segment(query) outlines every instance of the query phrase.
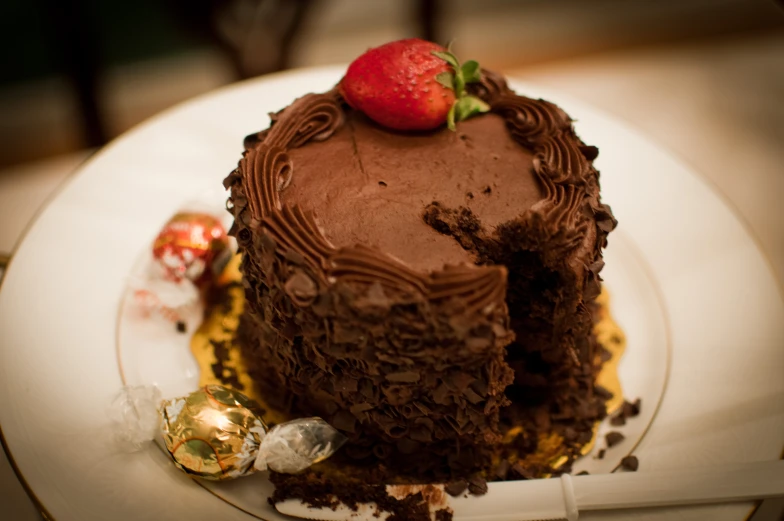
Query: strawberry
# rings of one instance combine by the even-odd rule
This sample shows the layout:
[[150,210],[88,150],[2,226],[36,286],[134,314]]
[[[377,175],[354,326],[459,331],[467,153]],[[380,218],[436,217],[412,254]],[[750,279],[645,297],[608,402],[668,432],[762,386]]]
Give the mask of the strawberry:
[[350,106],[365,113],[369,117],[381,125],[398,130],[430,130],[446,123],[451,130],[455,130],[455,123],[477,113],[489,110],[489,106],[478,98],[468,95],[465,90],[466,83],[480,81],[479,63],[472,60],[461,65],[455,56],[447,49],[434,43],[418,39],[406,39],[388,43],[369,50],[351,63],[339,86],[340,93]]

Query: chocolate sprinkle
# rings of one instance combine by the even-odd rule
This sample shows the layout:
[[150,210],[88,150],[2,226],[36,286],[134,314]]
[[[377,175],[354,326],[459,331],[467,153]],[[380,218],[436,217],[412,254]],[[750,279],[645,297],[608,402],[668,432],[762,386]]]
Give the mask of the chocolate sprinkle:
[[608,447],[612,447],[618,444],[623,441],[626,437],[621,433],[616,431],[612,431],[607,433],[605,437],[606,441]]
[[625,417],[621,414],[618,414],[610,419],[610,424],[614,426],[621,426],[625,425],[626,421]]
[[436,511],[436,515],[435,517],[436,521],[452,521],[453,517],[453,513],[450,511],[446,509],[440,509]]
[[622,413],[626,418],[635,417],[639,415],[641,408],[641,399],[637,398],[633,403],[627,402],[629,401],[624,401],[622,408]]
[[179,319],[176,323],[176,328],[177,332],[182,333],[186,333],[187,331],[187,326],[185,322]]
[[621,409],[616,416],[611,418],[610,423],[614,426],[621,426],[625,425],[627,419],[639,415],[641,406],[641,399],[637,398],[633,403],[626,401],[623,402]]
[[483,495],[487,493],[488,489],[487,481],[483,477],[479,476],[474,476],[468,479],[468,489],[471,494],[476,495]]
[[460,496],[462,494],[467,490],[469,485],[466,480],[458,480],[447,484],[445,487],[445,491],[450,495],[454,497]]
[[637,471],[639,466],[639,462],[637,456],[631,455],[623,458],[620,463],[622,468],[628,471]]
[[608,400],[613,397],[613,393],[603,387],[597,385],[596,387],[595,385],[594,391],[597,395],[605,400]]

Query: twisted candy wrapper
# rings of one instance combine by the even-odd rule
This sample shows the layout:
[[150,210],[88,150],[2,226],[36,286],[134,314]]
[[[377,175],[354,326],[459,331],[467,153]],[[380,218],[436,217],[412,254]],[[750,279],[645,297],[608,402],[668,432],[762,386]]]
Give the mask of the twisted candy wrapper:
[[198,302],[200,297],[199,290],[191,281],[185,280],[175,282],[155,276],[149,276],[143,277],[133,277],[129,279],[129,286],[133,291],[135,302],[140,307],[145,317],[154,313],[173,323],[180,321],[188,314],[188,310],[193,308]]
[[208,385],[184,397],[161,401],[159,389],[150,386],[124,387],[112,403],[110,415],[118,442],[128,450],[138,450],[149,440],[160,439],[175,465],[187,473],[211,480],[222,480],[248,475],[258,470],[271,470],[283,473],[295,473],[329,457],[345,443],[346,438],[321,418],[302,418],[280,424],[268,429],[256,404],[241,393],[219,385]]

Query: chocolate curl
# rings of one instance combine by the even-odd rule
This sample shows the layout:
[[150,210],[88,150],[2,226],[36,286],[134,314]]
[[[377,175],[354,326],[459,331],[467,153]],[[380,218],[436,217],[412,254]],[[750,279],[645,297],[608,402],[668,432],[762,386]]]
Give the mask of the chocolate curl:
[[161,401],[158,389],[150,386],[124,387],[112,403],[109,414],[113,424],[116,438],[126,450],[138,450],[151,440],[160,440],[176,466],[187,473],[211,480],[221,480],[239,477],[267,469],[284,473],[295,473],[329,457],[345,443],[346,438],[321,418],[305,418],[279,424],[269,431],[256,404],[240,392],[218,385],[208,385],[187,396]]

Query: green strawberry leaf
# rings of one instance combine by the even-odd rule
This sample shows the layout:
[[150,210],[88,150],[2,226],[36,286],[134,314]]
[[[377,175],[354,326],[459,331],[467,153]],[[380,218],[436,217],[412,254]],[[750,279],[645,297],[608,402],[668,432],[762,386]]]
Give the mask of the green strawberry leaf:
[[490,110],[490,106],[479,98],[469,95],[460,98],[453,106],[456,121],[462,121],[476,114],[486,112]]
[[445,52],[441,51],[430,51],[433,55],[442,59],[452,66],[457,70],[460,66],[459,62],[455,56],[455,55],[448,51]]
[[454,74],[450,72],[440,72],[436,77],[436,81],[446,88],[454,90]]
[[442,72],[436,75],[436,81],[443,86],[453,90],[457,99],[450,108],[447,117],[447,125],[450,130],[456,131],[456,123],[479,113],[487,112],[491,109],[488,104],[476,97],[467,94],[465,90],[466,84],[481,81],[481,71],[478,62],[474,60],[470,60],[461,65],[459,61],[451,51],[451,42],[446,51],[432,51],[431,54],[443,60],[454,69],[454,73],[448,72]]
[[465,82],[462,70],[458,67],[455,71],[454,80],[454,91],[456,96],[460,97],[464,94],[465,86]]
[[465,82],[466,83],[471,83],[480,81],[481,78],[480,69],[478,62],[474,60],[469,60],[462,65],[461,68]]
[[455,118],[456,107],[459,102],[455,102],[451,107],[448,113],[447,118],[447,125],[450,131],[456,131]]

